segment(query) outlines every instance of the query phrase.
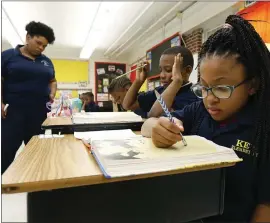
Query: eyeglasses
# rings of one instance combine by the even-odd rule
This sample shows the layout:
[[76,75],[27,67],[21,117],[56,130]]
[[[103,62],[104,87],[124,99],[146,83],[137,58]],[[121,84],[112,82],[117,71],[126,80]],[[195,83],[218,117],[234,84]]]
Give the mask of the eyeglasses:
[[251,79],[249,78],[246,79],[240,83],[234,86],[224,85],[219,85],[211,87],[205,87],[198,83],[192,86],[191,88],[195,95],[199,98],[205,98],[208,96],[208,92],[211,91],[212,94],[217,98],[222,99],[226,99],[230,98],[232,94],[235,89],[236,88],[243,84],[247,81]]

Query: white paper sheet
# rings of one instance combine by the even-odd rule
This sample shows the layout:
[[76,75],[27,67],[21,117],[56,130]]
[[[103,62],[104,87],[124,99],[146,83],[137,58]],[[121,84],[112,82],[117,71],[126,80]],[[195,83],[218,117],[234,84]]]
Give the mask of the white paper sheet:
[[137,136],[130,129],[127,129],[123,130],[115,130],[97,131],[79,132],[74,132],[74,137],[78,139],[83,139],[87,141],[95,139],[96,140],[106,140],[111,139],[109,140],[116,139],[122,139]]

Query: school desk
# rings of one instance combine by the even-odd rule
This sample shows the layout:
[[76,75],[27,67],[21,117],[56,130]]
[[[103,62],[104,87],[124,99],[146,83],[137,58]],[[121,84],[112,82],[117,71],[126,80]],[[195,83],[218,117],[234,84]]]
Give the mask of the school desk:
[[223,209],[224,177],[224,167],[228,164],[213,165],[201,168],[171,171],[162,173],[148,174],[137,176],[109,179],[105,179],[92,156],[80,140],[75,139],[73,135],[66,135],[62,138],[41,139],[35,135],[7,170],[2,177],[2,193],[9,193],[30,192],[27,199],[28,211],[28,223],[52,223],[117,222],[158,222],[162,223],[173,222],[185,222],[221,213]]
[[130,129],[134,131],[138,131],[140,130],[143,123],[144,122],[140,122],[120,123],[105,123],[99,124],[101,123],[93,124],[73,124],[71,117],[48,117],[43,123],[41,127],[44,130],[52,130],[52,132],[56,134],[60,132],[64,134],[73,134],[75,130],[76,131],[90,131],[111,130]]

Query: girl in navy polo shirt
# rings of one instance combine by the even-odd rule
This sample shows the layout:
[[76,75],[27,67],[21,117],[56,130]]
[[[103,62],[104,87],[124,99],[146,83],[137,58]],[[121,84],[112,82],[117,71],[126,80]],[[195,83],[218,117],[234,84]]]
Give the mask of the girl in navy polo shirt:
[[[45,24],[38,22],[30,22],[26,27],[27,34],[26,37],[26,44],[23,46],[18,46],[14,49],[10,49],[3,52],[1,56],[1,72],[2,86],[1,109],[2,125],[1,138],[2,158],[1,173],[5,171],[14,159],[16,153],[23,141],[26,145],[33,135],[37,135],[41,133],[41,124],[46,119],[47,113],[46,103],[53,100],[55,96],[57,85],[53,64],[49,58],[42,54],[48,44],[52,44],[55,39],[53,30]],[[7,103],[9,107],[5,109]]]
[[164,117],[157,119],[152,118],[147,120],[142,127],[142,135],[151,137],[154,144],[159,147],[168,147],[181,140],[180,131],[187,135],[198,134],[220,145],[232,148],[243,161],[235,166],[227,169],[226,176],[225,205],[223,215],[206,219],[202,221],[223,222],[270,222],[270,135],[270,54],[264,42],[249,22],[238,16],[232,15],[226,19],[225,26],[209,37],[202,47],[199,57],[198,69],[199,73],[199,82],[191,88],[198,97],[203,98],[203,102],[196,102],[179,111],[173,113],[177,125],[170,123],[168,119]]

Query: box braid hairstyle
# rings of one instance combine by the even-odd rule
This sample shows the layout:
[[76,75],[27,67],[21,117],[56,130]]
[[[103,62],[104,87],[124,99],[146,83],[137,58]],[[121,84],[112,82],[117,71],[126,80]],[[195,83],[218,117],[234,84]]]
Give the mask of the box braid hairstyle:
[[269,150],[270,144],[270,98],[270,53],[262,39],[249,22],[241,17],[236,15],[231,15],[227,17],[224,27],[212,34],[203,45],[198,57],[198,81],[200,77],[200,62],[206,57],[213,55],[222,56],[222,57],[235,56],[238,61],[244,65],[247,78],[255,78],[259,81],[259,85],[255,95],[254,95],[256,103],[256,110],[254,115],[257,117],[252,149],[252,154],[258,154],[258,165],[262,167],[270,160],[270,154]]

